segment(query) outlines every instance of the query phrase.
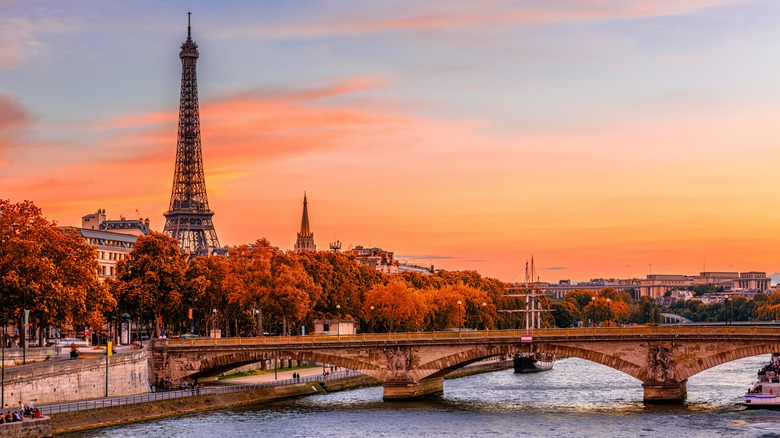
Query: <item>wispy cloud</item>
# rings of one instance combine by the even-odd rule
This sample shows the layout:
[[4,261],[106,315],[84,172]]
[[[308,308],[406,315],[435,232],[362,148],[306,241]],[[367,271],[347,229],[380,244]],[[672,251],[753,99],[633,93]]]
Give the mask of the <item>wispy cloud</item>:
[[19,101],[12,97],[0,94],[0,166],[9,164],[8,155],[12,149],[15,149],[21,146],[22,138],[26,131],[33,123],[35,119]]
[[269,25],[227,29],[223,31],[223,36],[239,36],[254,35],[266,37],[310,37],[326,35],[351,35],[392,30],[424,32],[435,32],[465,30],[501,26],[516,26],[522,24],[537,24],[553,22],[639,18],[690,14],[704,9],[742,3],[747,0],[672,0],[649,2],[629,2],[621,0],[591,1],[559,0],[555,1],[545,0],[528,1],[520,3],[501,0],[455,3],[451,2],[395,2],[391,5],[370,10],[354,10],[348,13],[341,12],[337,15],[322,14],[319,18],[281,25]]
[[448,259],[453,259],[458,258],[454,256],[440,255],[429,254],[427,255],[397,255],[396,258],[400,259],[419,260],[428,259],[432,260],[443,259],[441,260]]

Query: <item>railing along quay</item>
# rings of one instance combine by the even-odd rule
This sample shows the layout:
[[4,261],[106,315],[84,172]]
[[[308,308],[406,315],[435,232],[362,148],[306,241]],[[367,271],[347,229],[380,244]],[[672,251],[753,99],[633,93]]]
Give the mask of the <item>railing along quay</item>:
[[653,335],[780,335],[780,327],[752,326],[640,326],[638,327],[598,327],[519,330],[475,330],[428,332],[379,333],[348,335],[321,335],[254,337],[170,339],[161,341],[159,345],[168,347],[249,345],[266,344],[306,344],[383,341],[464,339],[495,339],[518,338],[529,335],[535,338],[554,337],[568,337],[572,338],[585,337],[599,337]]
[[38,406],[41,413],[45,415],[118,406],[184,398],[203,395],[209,395],[233,393],[270,387],[303,383],[322,382],[329,380],[358,375],[355,371],[333,372],[326,376],[319,375],[303,377],[296,379],[286,379],[260,383],[239,385],[213,386],[149,393],[130,396],[104,398],[67,403]]

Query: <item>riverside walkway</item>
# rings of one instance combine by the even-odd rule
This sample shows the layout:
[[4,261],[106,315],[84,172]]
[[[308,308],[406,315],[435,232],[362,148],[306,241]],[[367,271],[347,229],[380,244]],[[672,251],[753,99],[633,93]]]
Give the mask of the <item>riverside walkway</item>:
[[[278,379],[274,379],[272,373],[260,376],[250,376],[258,378],[255,383],[235,384],[220,383],[202,387],[167,391],[153,392],[130,396],[101,398],[74,402],[37,406],[41,413],[45,415],[134,404],[176,399],[206,395],[225,394],[293,384],[320,382],[355,376],[360,373],[352,371],[333,372],[326,376],[322,375],[321,369],[319,367],[300,370],[285,370],[277,373]],[[293,371],[303,373],[310,370],[317,370],[317,373],[307,373],[299,379],[292,379]]]

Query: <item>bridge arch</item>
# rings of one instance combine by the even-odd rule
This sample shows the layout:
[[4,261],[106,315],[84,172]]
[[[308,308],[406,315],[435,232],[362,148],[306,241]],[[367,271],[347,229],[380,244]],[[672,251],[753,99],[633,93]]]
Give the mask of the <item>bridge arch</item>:
[[693,321],[683,316],[671,313],[660,313],[664,320],[664,323],[669,324],[683,324],[692,323]]
[[155,377],[167,377],[176,383],[186,379],[206,377],[212,377],[230,370],[254,363],[276,360],[294,360],[323,363],[353,370],[380,380],[384,377],[385,370],[377,368],[373,363],[336,354],[327,350],[244,350],[240,351],[231,351],[220,354],[207,355],[196,361],[190,360],[186,366],[176,368],[178,372],[168,373],[164,376],[160,376],[155,373]]
[[780,352],[780,342],[776,343],[770,343],[759,345],[754,344],[746,345],[739,345],[732,349],[720,352],[710,356],[686,363],[677,367],[678,374],[680,379],[686,379],[708,369],[733,361],[744,358],[773,353]]

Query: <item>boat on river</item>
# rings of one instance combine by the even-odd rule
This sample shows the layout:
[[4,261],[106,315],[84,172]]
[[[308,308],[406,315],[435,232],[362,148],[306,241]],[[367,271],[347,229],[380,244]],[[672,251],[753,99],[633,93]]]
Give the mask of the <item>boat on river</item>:
[[514,373],[531,373],[552,370],[555,360],[555,356],[553,354],[539,353],[519,353],[514,355],[513,359],[514,369]]
[[759,370],[757,380],[745,395],[744,404],[748,407],[780,407],[780,353],[773,353],[770,360],[770,363]]
[[[549,307],[545,309],[544,300],[546,295],[542,290],[542,285],[536,274],[533,256],[530,263],[526,262],[525,271],[525,280],[523,284],[516,284],[510,287],[506,287],[504,297],[514,299],[519,308],[498,310],[498,312],[504,312],[512,314],[517,313],[523,316],[526,330],[528,334],[521,336],[520,343],[532,343],[532,333],[534,329],[539,329],[543,327],[542,319],[543,314],[550,312]],[[552,370],[556,357],[552,354],[537,352],[531,352],[529,347],[529,353],[518,353],[513,356],[514,373],[531,373]]]

